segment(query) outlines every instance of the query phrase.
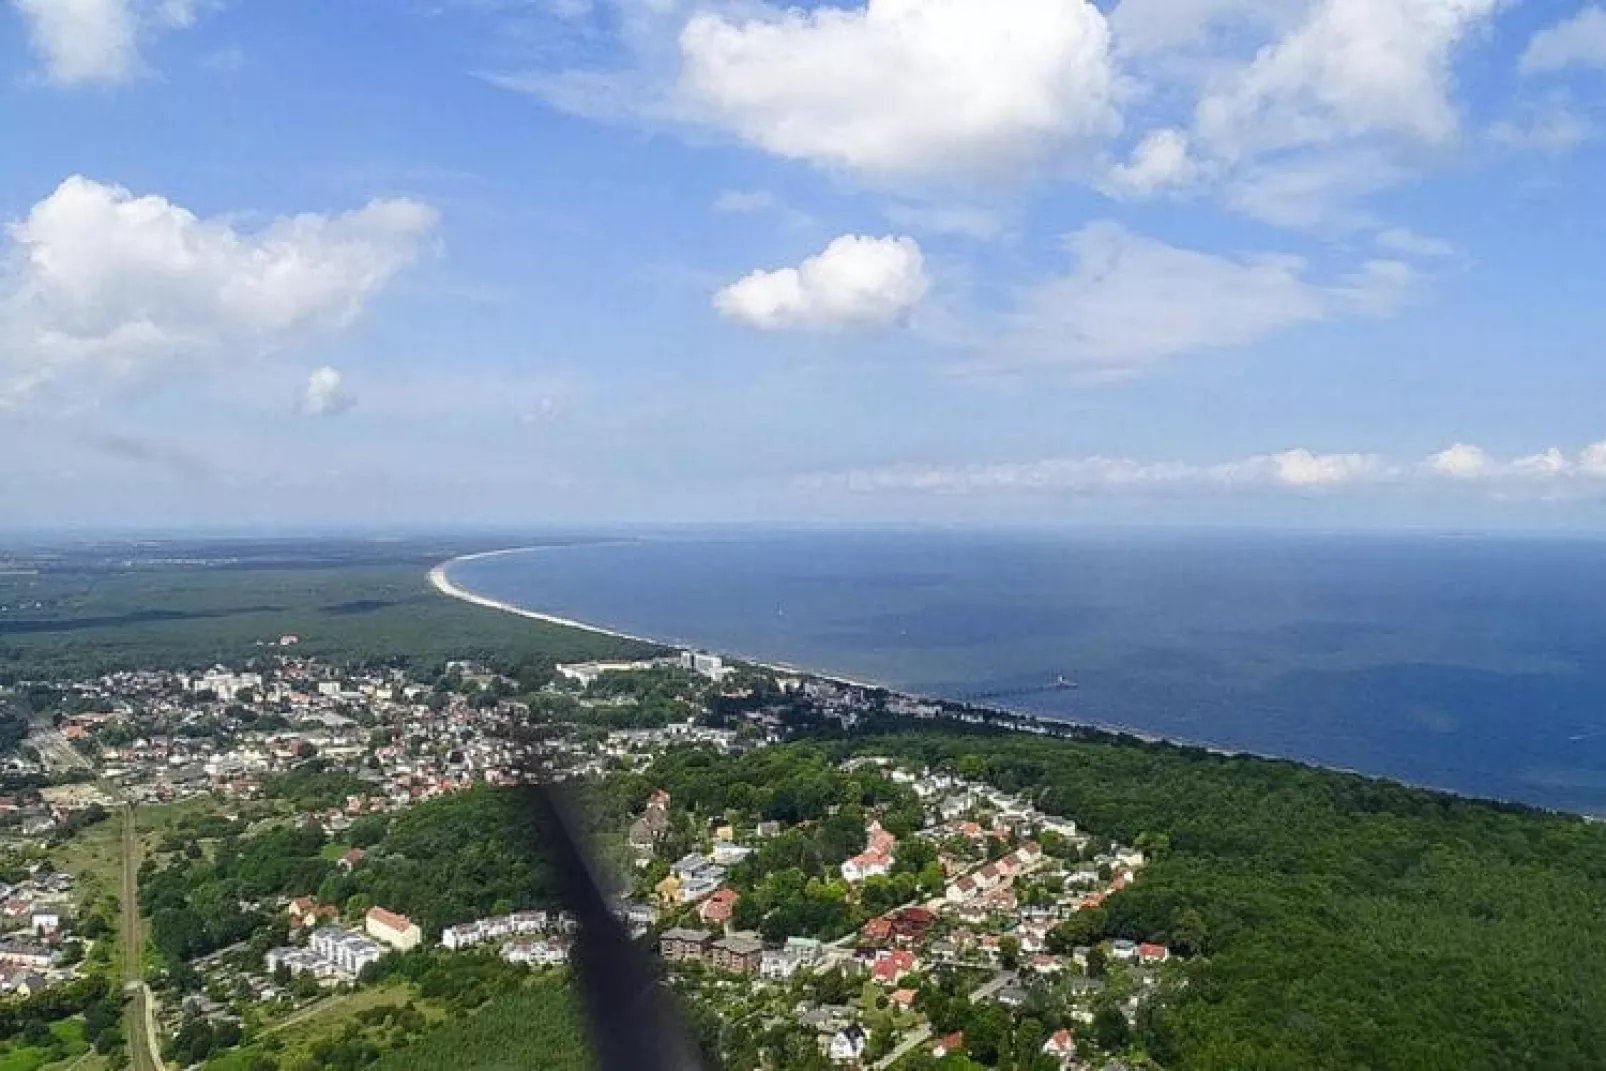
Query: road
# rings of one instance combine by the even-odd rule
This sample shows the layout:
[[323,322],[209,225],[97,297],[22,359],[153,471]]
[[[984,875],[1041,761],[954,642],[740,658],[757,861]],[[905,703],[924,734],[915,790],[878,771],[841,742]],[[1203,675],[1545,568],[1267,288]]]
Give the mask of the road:
[[156,1040],[157,1034],[154,1013],[154,999],[142,976],[142,937],[138,898],[138,873],[140,861],[140,846],[133,804],[125,804],[122,849],[123,873],[121,897],[121,936],[123,948],[123,975],[125,995],[129,997],[125,1018],[125,1025],[132,1067],[136,1071],[161,1071],[164,1067]]
[[890,1067],[914,1050],[928,1041],[933,1034],[929,1025],[923,1025],[907,1037],[892,1051],[872,1066],[878,1069],[882,1069]]
[[971,992],[969,999],[972,1003],[979,1003],[1002,988],[1017,977],[1015,971],[1001,970],[990,980]]
[[[873,1065],[877,1070],[890,1067],[931,1038],[933,1032],[927,1023],[911,1033],[892,1051]],[[969,1000],[974,1003],[982,1001],[1016,978],[1016,972],[1001,970],[985,983],[978,987],[969,994]]]

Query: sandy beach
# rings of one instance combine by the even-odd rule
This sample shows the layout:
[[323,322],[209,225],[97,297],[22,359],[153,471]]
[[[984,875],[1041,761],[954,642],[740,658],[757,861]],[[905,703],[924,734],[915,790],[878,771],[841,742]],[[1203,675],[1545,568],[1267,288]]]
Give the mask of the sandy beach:
[[428,574],[431,585],[443,595],[478,606],[550,624],[661,647],[674,647],[661,641],[564,617],[529,610],[498,600],[479,595],[457,586],[450,578],[449,571],[453,566],[468,562],[547,549],[540,547],[522,547],[472,554],[453,558],[434,567]]
[[[522,547],[470,554],[450,559],[432,568],[428,574],[431,585],[441,594],[474,605],[553,625],[566,627],[663,648],[682,649],[688,645],[639,635],[561,616],[525,609],[506,602],[479,595],[457,585],[450,579],[449,572],[453,566],[467,562],[554,548],[542,547]],[[742,662],[775,672],[789,675],[812,677],[862,689],[878,689],[886,686],[851,679],[839,675],[814,672],[783,663],[756,659],[733,652],[714,652],[731,661]]]

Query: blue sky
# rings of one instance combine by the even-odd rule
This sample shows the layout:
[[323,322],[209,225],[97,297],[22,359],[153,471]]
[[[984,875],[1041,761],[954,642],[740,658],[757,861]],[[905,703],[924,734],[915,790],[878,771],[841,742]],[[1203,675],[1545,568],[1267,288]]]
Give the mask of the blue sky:
[[1606,224],[1599,193],[1606,143],[1606,10],[1570,0],[885,0],[787,9],[745,0],[2,0],[0,21],[0,526],[560,524],[642,521],[1268,524],[1598,529],[1606,524]]

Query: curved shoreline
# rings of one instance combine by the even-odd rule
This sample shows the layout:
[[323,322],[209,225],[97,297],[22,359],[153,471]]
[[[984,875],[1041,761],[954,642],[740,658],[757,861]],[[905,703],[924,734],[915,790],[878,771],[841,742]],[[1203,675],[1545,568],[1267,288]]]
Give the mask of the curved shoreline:
[[[564,627],[659,648],[676,649],[704,649],[682,643],[642,636],[592,623],[527,609],[504,601],[481,595],[459,586],[450,579],[449,570],[456,565],[473,561],[533,552],[552,548],[538,545],[475,553],[454,557],[435,566],[428,573],[429,582],[440,594],[483,608],[495,610],[547,624]],[[776,672],[803,677],[810,677],[858,688],[902,692],[887,685],[857,680],[836,674],[818,672],[785,663],[754,658],[737,652],[717,651],[721,657]]]
[[590,623],[525,609],[504,601],[480,595],[458,586],[449,577],[449,568],[463,563],[548,549],[541,546],[529,546],[463,555],[438,564],[429,571],[428,577],[432,586],[441,594],[470,604],[549,624],[658,647],[675,646],[663,642]]
[[[962,706],[991,712],[1040,728],[1026,731],[1050,731],[1048,727],[1088,730],[1153,743],[1206,751],[1220,756],[1256,758],[1265,761],[1282,762],[1424,790],[1463,799],[1516,805],[1556,814],[1570,814],[1593,822],[1606,821],[1606,815],[1553,807],[1513,798],[1477,794],[1314,760],[1184,739],[1125,726],[1050,717],[1037,713],[984,703],[964,702]],[[704,649],[647,637],[562,616],[526,609],[504,601],[480,595],[456,585],[449,577],[450,568],[461,563],[554,548],[538,545],[467,554],[449,559],[433,567],[428,574],[429,582],[440,594],[473,605],[553,625],[664,649]],[[718,651],[721,657],[776,672],[863,689],[884,691],[920,701],[952,705],[959,701],[935,695],[925,695],[890,685],[868,682],[779,662],[757,659],[736,652]]]

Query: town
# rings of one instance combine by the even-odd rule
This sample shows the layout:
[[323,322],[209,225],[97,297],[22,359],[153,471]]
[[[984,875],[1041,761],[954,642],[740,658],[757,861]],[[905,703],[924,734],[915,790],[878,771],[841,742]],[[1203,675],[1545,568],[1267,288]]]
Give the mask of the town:
[[[465,660],[420,673],[392,667],[345,668],[298,656],[295,635],[268,640],[250,664],[195,672],[131,671],[66,684],[16,683],[52,721],[29,737],[7,775],[40,786],[0,802],[9,857],[29,863],[0,908],[0,989],[23,998],[79,979],[86,963],[106,963],[110,909],[103,884],[77,891],[70,869],[52,870],[48,851],[125,805],[180,815],[146,861],[140,894],[166,967],[156,973],[155,1045],[179,1062],[199,1062],[396,976],[397,965],[429,957],[425,971],[494,957],[507,970],[562,971],[574,924],[544,901],[454,902],[415,919],[380,894],[407,857],[384,833],[441,801],[537,780],[616,786],[641,798],[619,821],[611,862],[619,877],[618,914],[661,955],[672,985],[690,1005],[717,1011],[726,1066],[914,1067],[949,1061],[1069,1068],[1135,1066],[1134,1032],[1147,1007],[1184,981],[1173,948],[1110,931],[1105,901],[1139,881],[1153,843],[1117,844],[994,784],[967,762],[934,767],[892,755],[864,754],[829,765],[787,743],[799,727],[853,726],[879,715],[977,720],[976,712],[687,651],[644,661],[558,665],[538,679],[517,679]],[[308,878],[224,884],[252,893],[208,919],[163,893],[224,853],[231,860],[271,849],[305,865]],[[699,797],[709,761],[767,787]]]

